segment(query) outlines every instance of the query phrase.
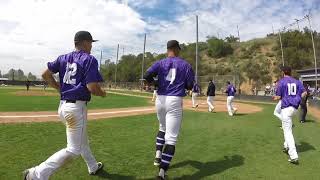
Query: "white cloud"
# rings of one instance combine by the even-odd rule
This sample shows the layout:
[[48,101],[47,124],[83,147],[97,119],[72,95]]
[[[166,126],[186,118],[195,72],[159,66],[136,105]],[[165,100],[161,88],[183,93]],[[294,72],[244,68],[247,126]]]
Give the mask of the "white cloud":
[[90,31],[94,38],[101,40],[94,45],[94,51],[98,51],[103,48],[115,47],[117,43],[126,43],[136,41],[137,34],[143,32],[146,24],[141,18],[139,14],[124,4],[113,1],[107,1],[99,0],[95,1],[85,0],[71,0],[67,1],[61,0],[28,0],[24,1],[12,0],[5,4],[1,4],[0,9],[0,38],[1,42],[0,49],[0,69],[5,71],[11,68],[19,68],[39,74],[45,66],[46,62],[55,59],[59,54],[66,53],[73,50],[73,37],[75,33],[80,30],[86,30]]
[[[261,0],[240,0],[236,1],[226,0],[176,0],[181,5],[173,7],[168,2],[167,6],[170,11],[176,12],[176,16],[172,19],[167,18],[159,19],[157,8],[159,1],[153,0],[66,0],[10,0],[0,2],[0,71],[5,72],[10,68],[18,68],[38,74],[44,68],[47,61],[55,59],[59,54],[66,53],[73,50],[73,37],[75,32],[79,30],[87,30],[100,41],[94,45],[93,54],[100,58],[99,50],[104,49],[104,57],[116,59],[116,45],[120,42],[120,57],[122,53],[122,47],[125,46],[125,54],[143,52],[143,32],[148,31],[146,51],[157,52],[165,52],[166,42],[171,39],[176,39],[183,43],[195,42],[195,15],[199,14],[199,41],[204,41],[208,35],[213,35],[223,37],[230,35],[237,35],[237,26],[239,24],[241,40],[246,40],[258,37],[262,37],[272,32],[272,25],[277,29],[293,22],[295,18],[302,18],[306,13],[308,8],[312,8],[312,26],[315,30],[320,31],[320,19],[319,0],[302,1],[274,0],[267,1]],[[154,9],[155,16],[147,17],[140,16],[144,9]],[[308,25],[306,21],[300,23],[300,27]]]

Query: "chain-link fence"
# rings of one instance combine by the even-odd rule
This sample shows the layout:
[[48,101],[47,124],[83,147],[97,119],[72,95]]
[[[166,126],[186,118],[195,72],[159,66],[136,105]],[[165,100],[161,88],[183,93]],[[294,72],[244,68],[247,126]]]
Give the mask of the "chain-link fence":
[[237,75],[215,75],[211,74],[213,75],[199,76],[198,77],[198,84],[200,85],[202,93],[205,93],[206,90],[210,79],[211,80],[214,82],[214,83],[216,87],[216,93],[219,94],[224,94],[224,91],[226,87],[226,82],[228,81],[232,83],[237,89],[237,90],[239,89],[240,81],[239,76]]

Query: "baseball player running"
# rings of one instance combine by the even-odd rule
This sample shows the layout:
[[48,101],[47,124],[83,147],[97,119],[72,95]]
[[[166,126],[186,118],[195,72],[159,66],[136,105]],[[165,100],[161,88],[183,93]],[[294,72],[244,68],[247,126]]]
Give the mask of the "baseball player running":
[[289,162],[294,164],[298,164],[298,155],[296,149],[295,142],[292,131],[292,117],[296,112],[299,106],[301,101],[301,97],[303,97],[306,95],[305,90],[301,82],[291,77],[291,67],[282,67],[282,69],[284,76],[279,82],[276,92],[276,96],[273,97],[274,100],[281,100],[281,113],[282,127],[284,135],[284,152],[288,153],[289,157]]
[[196,108],[200,105],[197,103],[197,97],[200,93],[200,86],[196,83],[194,83],[192,90],[192,108]]
[[227,108],[229,116],[233,116],[236,112],[237,110],[238,109],[233,106],[233,102],[234,96],[236,92],[236,88],[228,81],[227,82],[227,87],[225,92],[227,95]]
[[190,64],[178,57],[181,49],[178,41],[172,40],[167,42],[167,53],[168,57],[154,63],[147,71],[144,77],[147,83],[151,83],[154,77],[158,75],[158,95],[156,101],[157,116],[159,121],[159,131],[156,138],[156,152],[154,165],[159,166],[159,173],[157,177],[159,179],[165,179],[165,175],[168,169],[175,152],[175,148],[181,124],[182,117],[183,99],[186,94],[185,89],[190,90],[192,89],[194,80],[194,73]]
[[[60,56],[54,61],[47,64],[48,67],[42,75],[43,79],[51,86],[60,92],[61,99],[58,111],[60,118],[66,126],[67,143],[67,147],[60,150],[39,165],[31,168],[24,171],[24,180],[46,180],[60,167],[69,160],[79,155],[81,155],[87,165],[88,169],[90,175],[95,175],[103,166],[102,162],[97,162],[90,149],[87,134],[86,126],[87,120],[87,109],[86,104],[91,100],[91,94],[98,96],[104,97],[106,96],[106,92],[102,90],[98,82],[102,82],[103,80],[98,70],[98,63],[94,56],[90,55],[92,44],[94,41],[90,33],[86,31],[80,31],[75,34],[74,41],[76,50],[70,53]],[[59,85],[53,77],[54,73],[59,73]]]
[[207,90],[207,98],[208,110],[209,112],[213,112],[215,107],[213,106],[213,102],[215,94],[215,86],[212,80],[209,80],[209,84]]

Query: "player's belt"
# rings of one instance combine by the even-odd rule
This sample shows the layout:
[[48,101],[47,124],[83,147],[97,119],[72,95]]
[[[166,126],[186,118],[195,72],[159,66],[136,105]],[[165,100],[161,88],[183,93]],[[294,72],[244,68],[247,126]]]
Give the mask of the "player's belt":
[[76,100],[66,100],[66,103],[76,103]]
[[[66,100],[66,103],[76,103],[78,101],[76,100]],[[88,102],[86,100],[85,104],[87,105]]]

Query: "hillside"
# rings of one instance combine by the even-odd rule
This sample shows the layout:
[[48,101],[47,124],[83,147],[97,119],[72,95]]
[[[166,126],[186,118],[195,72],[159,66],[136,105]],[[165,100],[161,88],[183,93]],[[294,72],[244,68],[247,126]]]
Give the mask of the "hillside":
[[[199,80],[202,86],[205,87],[209,79],[213,79],[216,82],[218,89],[224,86],[227,80],[234,82],[238,88],[240,87],[243,93],[251,93],[251,89],[255,87],[258,89],[264,89],[265,85],[270,84],[275,80],[279,78],[281,73],[279,68],[282,64],[280,44],[278,35],[271,34],[266,37],[243,42],[238,42],[237,38],[231,36],[224,39],[219,39],[215,37],[209,37],[207,41],[199,43],[199,54],[200,58],[198,68]],[[311,42],[310,31],[305,28],[304,31],[288,31],[282,34],[282,38],[284,53],[284,58],[285,64],[290,66],[295,70],[314,67],[313,51]],[[131,54],[122,57],[118,64],[117,73],[117,82],[138,82],[141,77],[141,70],[142,54],[136,55]],[[195,42],[188,44],[182,44],[182,49],[180,56],[185,59],[195,68]],[[108,61],[102,68],[102,72],[106,80],[113,83],[115,79],[115,69],[116,65],[112,62]],[[155,61],[166,57],[166,54],[155,54],[148,52],[145,56],[145,70]],[[320,35],[318,32],[313,32],[314,36],[316,49],[320,49]],[[319,60],[320,50],[316,53]],[[297,76],[294,70],[293,75]],[[318,66],[320,67],[320,63],[318,60]]]

